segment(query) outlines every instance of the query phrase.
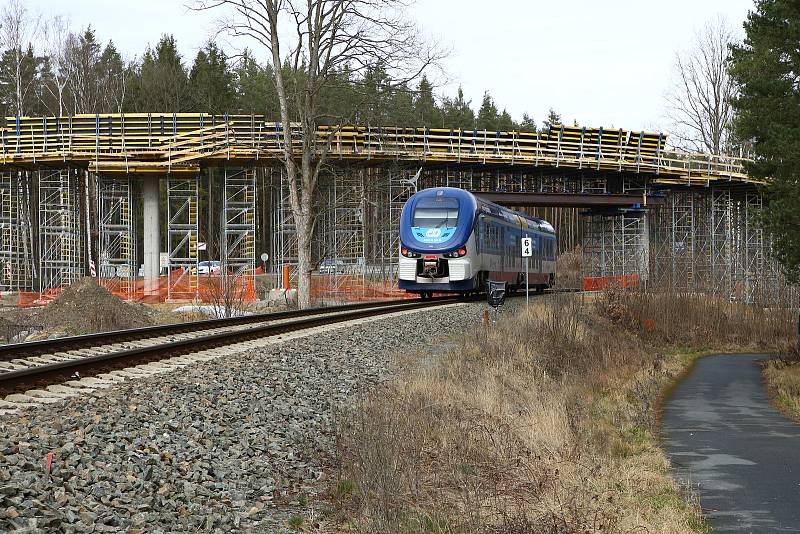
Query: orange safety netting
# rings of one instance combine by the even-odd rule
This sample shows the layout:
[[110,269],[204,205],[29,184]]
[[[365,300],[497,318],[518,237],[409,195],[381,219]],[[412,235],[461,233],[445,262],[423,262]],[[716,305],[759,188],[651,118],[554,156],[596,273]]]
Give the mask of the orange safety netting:
[[[146,289],[144,279],[128,280],[116,278],[98,279],[98,283],[114,295],[124,300],[131,300],[149,303],[157,303],[169,300],[178,301],[198,301],[206,303],[253,303],[256,299],[256,292],[253,278],[249,276],[243,277],[232,276],[227,278],[216,275],[191,276],[181,269],[176,269],[168,276],[160,276],[157,284],[149,284]],[[63,291],[64,287],[57,287],[40,293],[36,292],[18,291],[17,307],[25,307],[45,305],[54,299]]]
[[613,283],[625,288],[636,287],[640,284],[640,277],[636,274],[630,275],[608,276],[586,277],[583,278],[583,291],[594,291],[601,290]]
[[388,280],[370,280],[358,275],[337,274],[339,275],[320,275],[312,276],[311,283],[311,294],[312,300],[323,301],[355,302],[402,298],[412,298],[416,296],[398,288],[397,285]]
[[[191,276],[181,269],[176,269],[168,276],[160,276],[158,284],[146,289],[143,278],[130,281],[118,278],[98,279],[98,283],[118,298],[148,303],[158,303],[168,301],[197,301],[207,303],[251,303],[258,299],[253,277],[228,277],[226,293],[226,278],[216,275]],[[401,298],[413,298],[417,295],[407,293],[388,280],[370,280],[358,275],[328,275],[311,275],[311,298],[315,301],[357,302]],[[53,300],[63,291],[63,286],[42,292],[18,291],[17,305],[21,307],[42,306]]]

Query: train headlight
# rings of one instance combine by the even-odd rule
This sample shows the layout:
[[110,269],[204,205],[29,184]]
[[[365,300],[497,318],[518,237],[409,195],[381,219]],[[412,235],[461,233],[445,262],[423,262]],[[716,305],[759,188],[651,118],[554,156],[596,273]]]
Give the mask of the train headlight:
[[411,251],[405,247],[401,247],[401,253],[404,257],[413,258],[419,258],[420,254]]
[[457,250],[452,252],[446,253],[443,256],[446,258],[459,258],[465,256],[467,253],[467,248],[463,247]]

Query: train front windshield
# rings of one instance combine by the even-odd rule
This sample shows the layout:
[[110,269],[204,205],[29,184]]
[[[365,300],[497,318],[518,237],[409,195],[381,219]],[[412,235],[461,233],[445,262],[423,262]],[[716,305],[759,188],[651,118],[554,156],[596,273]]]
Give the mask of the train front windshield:
[[459,209],[459,203],[457,199],[440,196],[423,198],[417,200],[412,217],[412,236],[419,242],[429,244],[441,244],[450,240],[454,235],[456,231]]
[[432,199],[424,198],[419,201],[415,208],[413,216],[413,226],[419,228],[455,228],[458,216],[458,203],[457,199],[451,198],[442,198]]

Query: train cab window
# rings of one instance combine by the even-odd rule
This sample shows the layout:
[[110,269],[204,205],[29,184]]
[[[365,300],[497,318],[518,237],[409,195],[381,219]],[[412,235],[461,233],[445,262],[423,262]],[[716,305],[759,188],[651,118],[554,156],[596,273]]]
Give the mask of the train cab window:
[[446,227],[451,228],[456,226],[458,215],[458,200],[454,198],[423,198],[418,201],[414,209],[412,226],[422,228],[441,228]]

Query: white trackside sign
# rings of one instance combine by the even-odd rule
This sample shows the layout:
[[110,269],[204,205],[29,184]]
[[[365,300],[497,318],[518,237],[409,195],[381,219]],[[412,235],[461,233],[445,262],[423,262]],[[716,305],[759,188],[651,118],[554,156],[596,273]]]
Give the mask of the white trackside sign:
[[533,252],[532,247],[532,238],[521,238],[521,253],[522,257],[531,257]]

